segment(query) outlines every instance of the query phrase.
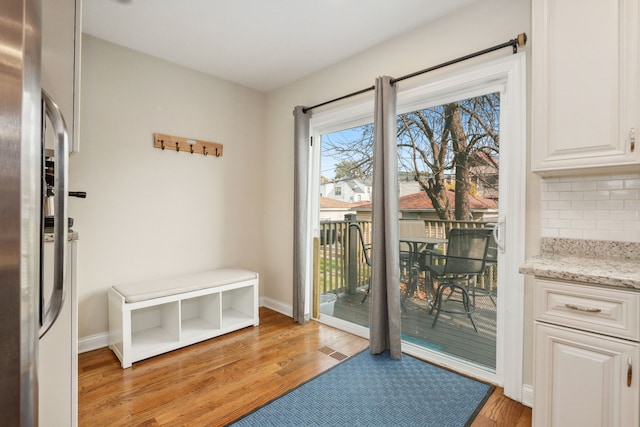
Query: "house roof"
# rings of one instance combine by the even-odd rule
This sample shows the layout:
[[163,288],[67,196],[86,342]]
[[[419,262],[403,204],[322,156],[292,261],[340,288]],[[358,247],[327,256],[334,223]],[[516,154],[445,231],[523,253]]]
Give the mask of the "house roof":
[[[399,198],[399,210],[433,210],[434,208],[432,203],[424,190],[417,193],[413,193]],[[496,201],[478,196],[469,195],[469,205],[470,209],[497,209],[498,205]],[[447,197],[452,208],[455,207],[455,191],[447,191]],[[358,204],[360,208],[371,208],[371,202]]]
[[352,203],[325,197],[320,197],[320,209],[335,209],[344,208],[348,209],[354,207],[360,203]]

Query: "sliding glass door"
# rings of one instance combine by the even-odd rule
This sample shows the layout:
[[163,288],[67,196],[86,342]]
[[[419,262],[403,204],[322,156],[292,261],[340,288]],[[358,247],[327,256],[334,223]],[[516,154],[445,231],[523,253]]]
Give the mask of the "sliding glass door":
[[[500,98],[499,93],[490,93],[400,114],[397,119],[400,197],[399,201],[401,268],[402,322],[403,340],[424,349],[436,350],[492,370],[496,367],[497,262],[494,241],[491,249],[492,259],[482,271],[474,272],[473,276],[444,277],[440,280],[465,281],[463,288],[473,292],[463,315],[454,314],[461,309],[455,305],[460,296],[442,292],[438,321],[433,323],[438,310],[434,306],[440,285],[429,273],[430,264],[444,264],[447,259],[436,255],[446,255],[448,234],[452,228],[494,228],[498,217]],[[320,313],[367,328],[369,321],[369,289],[371,248],[372,124],[359,126],[321,134],[320,178],[319,198],[320,210],[318,261],[319,265]]]
[[[522,390],[523,277],[517,271],[524,258],[524,180],[525,166],[524,61],[521,56],[494,62],[471,70],[398,91],[397,142],[398,153],[400,281],[403,351],[504,386],[506,395],[520,401]],[[368,338],[370,255],[376,248],[371,246],[371,176],[373,101],[360,101],[313,115],[311,122],[314,139],[312,190],[315,196],[311,211],[315,215],[314,290],[318,320]],[[481,255],[465,256],[480,258],[480,271],[438,274],[447,261],[453,230],[480,230],[468,233],[488,236]],[[462,297],[467,303],[455,303]]]

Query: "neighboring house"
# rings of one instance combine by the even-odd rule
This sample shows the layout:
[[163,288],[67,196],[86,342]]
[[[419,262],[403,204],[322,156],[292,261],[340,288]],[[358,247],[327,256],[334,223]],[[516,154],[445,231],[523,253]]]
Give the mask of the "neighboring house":
[[320,221],[343,221],[346,213],[353,213],[353,210],[358,204],[341,201],[326,197],[320,197]]
[[[492,166],[493,162],[497,164],[498,160],[494,158],[488,161],[488,156],[484,153],[479,152],[474,155],[483,160],[474,162],[470,167],[470,177],[472,186],[474,186],[475,192],[481,198],[493,199],[498,200],[499,171],[497,167]],[[413,172],[398,172],[399,190],[399,196],[401,197],[422,191],[419,183],[415,181]],[[454,185],[455,181],[455,174],[445,174],[445,183],[449,185]],[[422,172],[423,176],[426,176],[426,172]]]
[[[433,207],[432,202],[424,191],[423,191],[399,197],[399,203],[400,219],[438,219],[438,215]],[[472,216],[469,220],[480,221],[492,221],[496,220],[498,212],[498,205],[497,201],[478,196],[469,195],[469,203]],[[371,217],[371,203],[365,203],[355,208],[358,217],[363,219]],[[455,191],[448,191],[447,194],[451,206],[455,207]]]
[[354,203],[366,201],[371,201],[371,196],[372,186],[371,182],[355,178],[347,178],[339,180],[322,183],[320,186],[320,196],[342,201]]
[[399,195],[400,197],[419,192],[421,189],[420,185],[414,178],[414,174],[408,172],[398,171]]

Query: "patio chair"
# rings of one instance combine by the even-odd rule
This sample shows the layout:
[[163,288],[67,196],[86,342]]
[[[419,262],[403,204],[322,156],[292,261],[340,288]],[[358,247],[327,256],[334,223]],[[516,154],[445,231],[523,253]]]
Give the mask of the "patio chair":
[[[430,313],[436,310],[432,328],[436,326],[440,313],[445,313],[468,316],[476,332],[478,331],[472,315],[475,308],[475,299],[470,299],[469,292],[474,292],[471,288],[473,280],[483,273],[486,265],[486,259],[492,232],[492,230],[484,228],[472,228],[466,229],[454,228],[450,230],[446,255],[435,253],[431,254],[432,263],[424,266],[430,275],[430,280],[439,282]],[[458,309],[446,307],[451,302],[462,303],[462,308]],[[446,289],[449,291],[445,301],[445,306],[443,309],[443,301]],[[460,293],[460,299],[453,298],[453,294]],[[432,262],[439,259],[442,261],[437,263]]]
[[[400,253],[401,281],[404,281],[407,287],[404,294],[401,299],[401,306],[403,311],[406,311],[404,301],[410,293],[414,292],[416,287],[418,270],[417,266],[415,262],[413,253],[409,250],[402,250],[401,248]],[[353,223],[348,226],[357,230],[358,239],[361,243],[362,251],[365,259],[365,263],[370,267],[372,266],[371,257],[370,259],[371,244],[366,244],[364,240],[362,229],[358,224]],[[370,275],[366,291],[361,303],[364,303],[367,297],[369,296],[371,287],[371,277]]]
[[[405,289],[402,297],[402,301],[414,295],[417,290],[418,284],[419,265],[418,254],[414,253],[412,245],[406,242],[400,241],[400,245],[399,256],[400,260],[401,282],[405,284]],[[399,236],[401,240],[404,237],[425,237],[425,224],[424,220],[399,220]]]
[[[349,236],[353,236],[352,235],[351,231],[355,229],[357,237],[361,245],[361,249],[367,266],[371,267],[372,263],[371,262],[370,254],[371,248],[371,244],[366,244],[364,238],[362,229],[359,224],[355,223],[349,223]],[[367,286],[366,292],[362,300],[363,304],[369,294],[370,290],[370,285],[371,277],[369,277],[369,283]]]

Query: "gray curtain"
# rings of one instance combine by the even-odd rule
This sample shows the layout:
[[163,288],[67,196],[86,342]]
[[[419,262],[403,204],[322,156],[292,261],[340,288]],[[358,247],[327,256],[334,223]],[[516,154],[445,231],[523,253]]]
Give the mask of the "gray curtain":
[[370,352],[377,355],[388,349],[392,358],[401,359],[401,315],[399,282],[400,278],[398,228],[398,189],[397,166],[396,117],[396,90],[388,76],[377,77],[375,85],[373,175],[372,246],[372,265],[370,323]]
[[302,105],[294,108],[294,221],[293,268],[293,321],[303,325],[308,319],[305,315],[305,304],[307,284],[307,264],[306,251],[309,239],[308,222],[308,187],[310,143],[309,126],[310,113],[304,113]]

